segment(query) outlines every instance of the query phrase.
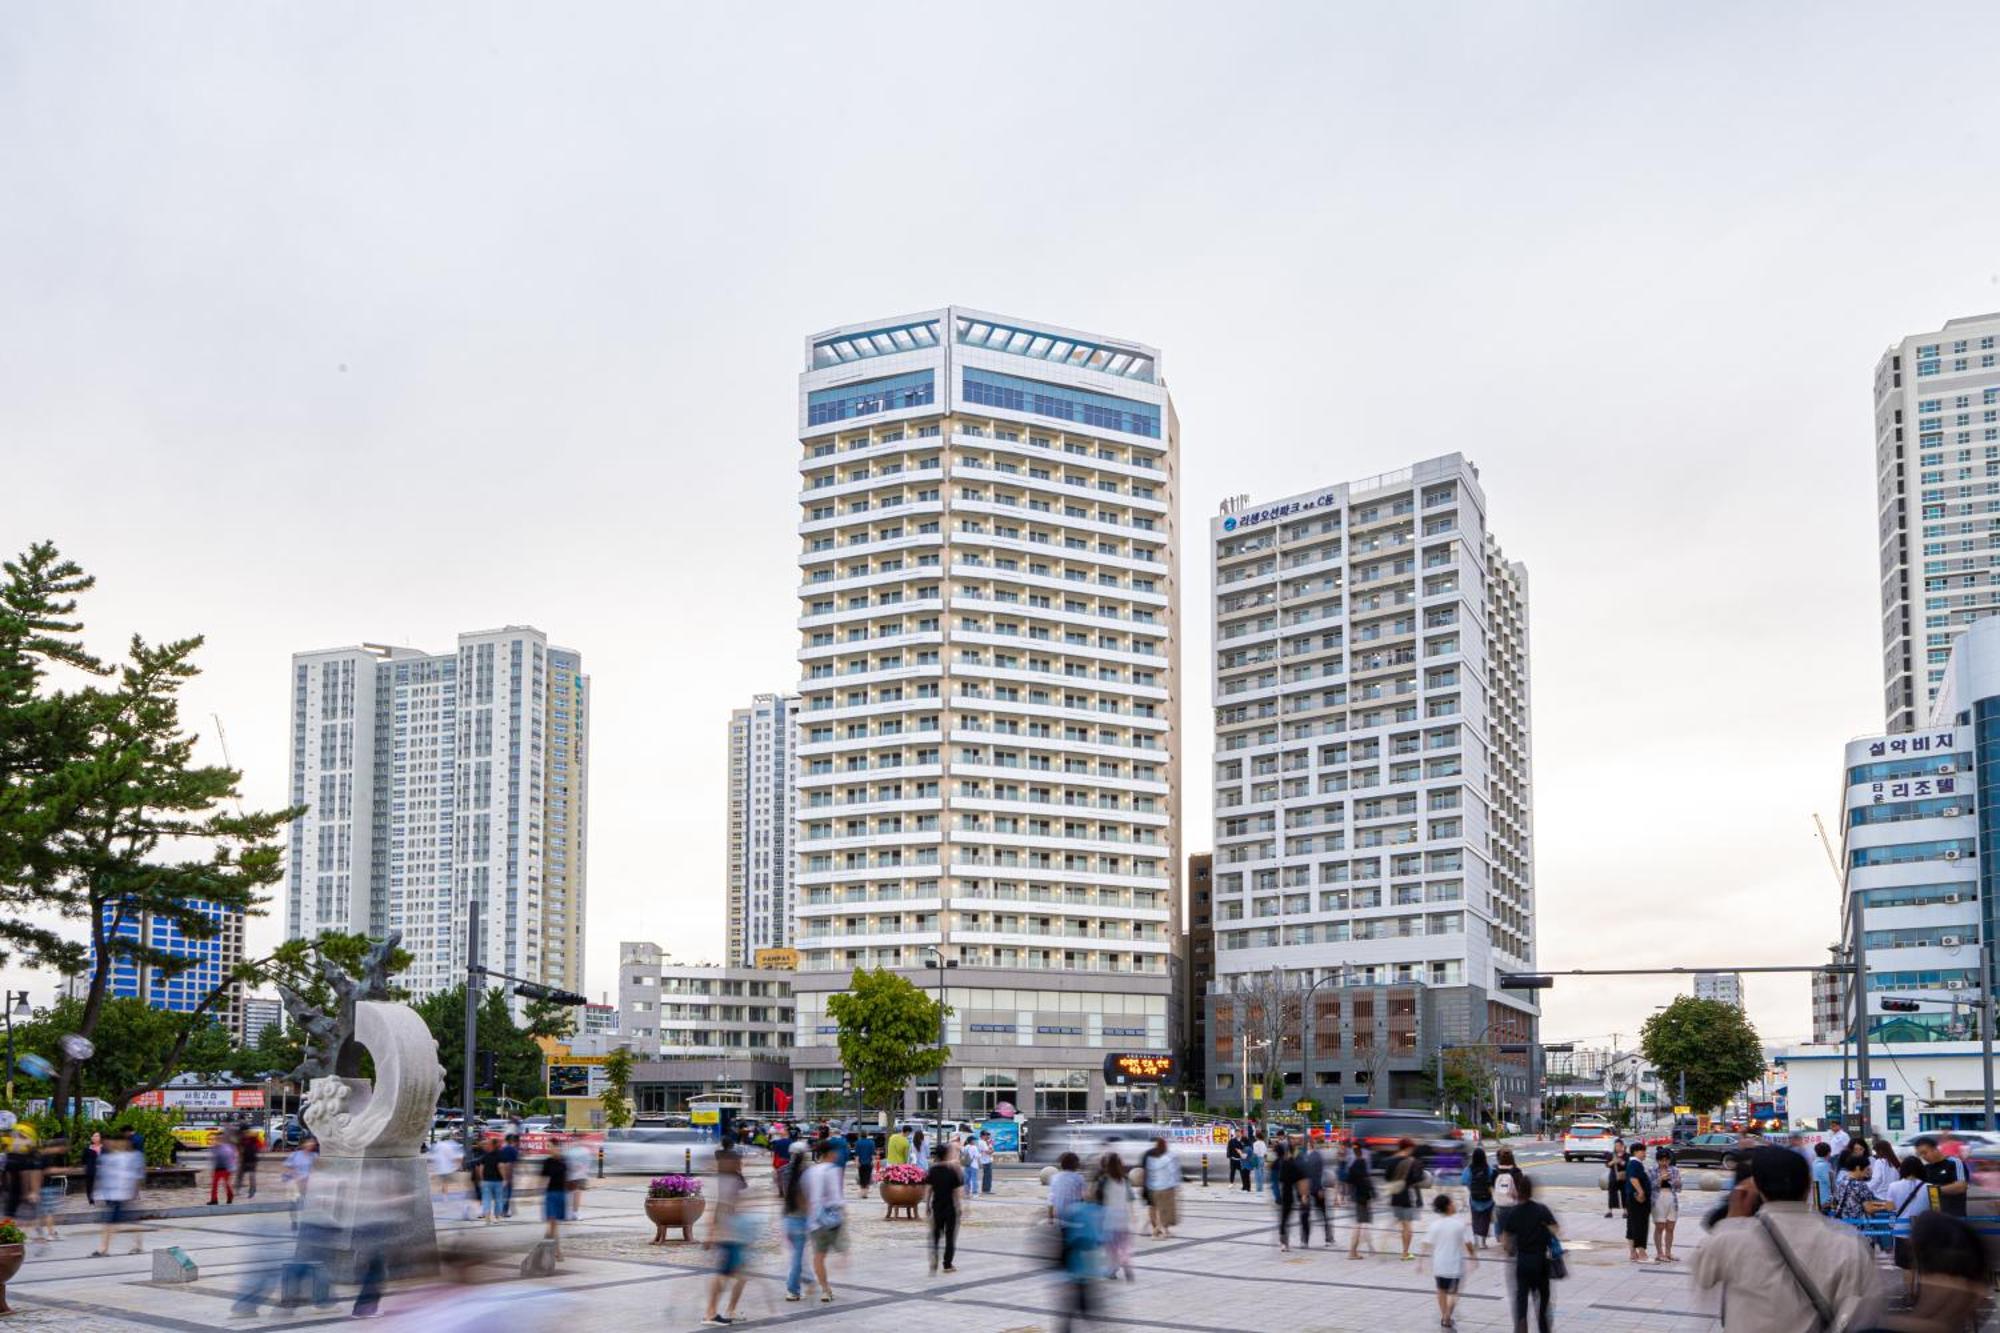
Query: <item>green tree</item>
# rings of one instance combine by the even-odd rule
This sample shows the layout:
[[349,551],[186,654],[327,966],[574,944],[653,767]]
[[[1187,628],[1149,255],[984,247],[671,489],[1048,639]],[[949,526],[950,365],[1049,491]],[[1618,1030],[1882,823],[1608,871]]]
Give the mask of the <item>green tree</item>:
[[1688,1105],[1706,1112],[1720,1106],[1763,1072],[1764,1058],[1759,1037],[1740,1008],[1722,1001],[1682,996],[1647,1020],[1640,1033],[1640,1050],[1659,1073],[1663,1092],[1676,1092],[1684,1075]]
[[826,1009],[837,1025],[837,1040],[843,1066],[852,1077],[865,1104],[895,1114],[909,1079],[939,1071],[949,1058],[949,1049],[939,1042],[943,1020],[951,1011],[908,980],[878,967],[873,973],[856,968],[847,991],[829,996]]
[[572,1008],[552,1000],[530,999],[525,1007],[523,1029],[530,1037],[562,1041],[573,1035],[576,1029],[576,1020]]
[[623,1128],[632,1124],[634,1118],[629,1096],[629,1084],[633,1061],[632,1053],[628,1048],[620,1047],[612,1052],[605,1060],[605,1089],[600,1099],[606,1124],[609,1128]]
[[[1491,1060],[1483,1050],[1460,1047],[1443,1051],[1443,1111],[1456,1107],[1462,1123],[1471,1124],[1476,1111],[1490,1102],[1493,1071]],[[1433,1091],[1438,1085],[1438,1057],[1435,1053],[1424,1065],[1424,1076]]]
[[[541,1051],[511,1017],[505,991],[497,987],[483,992],[476,1019],[478,1050],[495,1054],[497,1085],[490,1091],[524,1099],[540,1094],[544,1089]],[[463,1090],[464,1022],[464,984],[418,1000],[413,1007],[425,1021],[438,1045],[438,1056],[444,1072],[443,1104],[473,1110]]]
[[[95,1049],[89,1060],[77,1067],[74,1090],[110,1103],[115,1114],[125,1108],[138,1093],[165,1080],[156,1078],[162,1052],[179,1043],[183,1028],[183,1016],[152,1007],[135,998],[118,997],[103,1003],[92,1041]],[[84,1002],[66,996],[14,1028],[17,1052],[35,1052],[57,1065],[63,1058],[61,1037],[80,1029]],[[50,1086],[37,1080],[36,1094]]]
[[[282,876],[280,836],[300,809],[248,813],[240,806],[240,771],[194,763],[195,737],[180,726],[180,692],[195,675],[200,636],[153,644],[134,634],[113,688],[48,689],[46,667],[56,661],[95,677],[109,672],[81,646],[77,601],[93,580],[49,543],[38,543],[6,566],[0,593],[0,947],[25,952],[28,963],[82,976],[85,985],[74,1031],[95,1041],[106,1011],[112,970],[126,961],[172,978],[195,964],[192,958],[151,944],[150,934],[133,928],[145,917],[172,924],[189,940],[210,939],[222,929],[214,913],[259,915],[266,900],[262,891]],[[62,1105],[78,1073],[75,1058],[62,1051],[53,1096]],[[83,922],[87,945],[62,935],[49,918]],[[193,1017],[205,1016],[228,993],[226,981],[205,997]],[[200,1030],[190,1021],[168,1042],[177,1055]]]

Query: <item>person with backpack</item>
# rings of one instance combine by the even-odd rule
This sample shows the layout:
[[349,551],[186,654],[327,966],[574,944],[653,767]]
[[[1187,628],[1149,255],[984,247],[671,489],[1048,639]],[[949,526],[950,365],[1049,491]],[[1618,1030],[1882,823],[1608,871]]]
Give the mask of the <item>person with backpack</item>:
[[1397,1150],[1385,1175],[1385,1182],[1390,1192],[1389,1203],[1400,1233],[1403,1261],[1414,1261],[1416,1257],[1412,1251],[1414,1227],[1422,1208],[1422,1186],[1425,1182],[1426,1174],[1421,1160],[1417,1157],[1415,1141],[1407,1136],[1398,1141]]
[[1519,1184],[1525,1177],[1516,1163],[1512,1150],[1504,1147],[1497,1150],[1492,1185],[1494,1203],[1493,1234],[1498,1235],[1504,1233],[1508,1218],[1520,1199]]
[[1354,1210],[1353,1237],[1350,1244],[1350,1259],[1361,1260],[1360,1246],[1366,1238],[1370,1255],[1375,1253],[1370,1227],[1375,1190],[1368,1155],[1358,1142],[1346,1167],[1345,1182]]
[[1470,1158],[1461,1172],[1461,1182],[1467,1189],[1471,1230],[1475,1245],[1482,1248],[1487,1245],[1495,1207],[1494,1190],[1494,1173],[1489,1164],[1483,1147],[1475,1146]]

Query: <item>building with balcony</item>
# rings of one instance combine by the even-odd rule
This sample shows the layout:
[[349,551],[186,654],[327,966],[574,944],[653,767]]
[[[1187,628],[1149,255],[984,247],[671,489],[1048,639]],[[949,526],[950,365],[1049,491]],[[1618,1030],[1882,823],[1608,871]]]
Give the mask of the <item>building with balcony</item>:
[[[1535,1042],[1536,1010],[1524,993],[1499,990],[1499,973],[1533,970],[1535,951],[1527,574],[1493,540],[1477,468],[1456,453],[1389,474],[1260,505],[1234,500],[1210,523],[1214,578],[1215,838],[1214,885],[1215,977],[1208,990],[1207,1101],[1220,1106],[1240,1101],[1241,1041],[1278,1041],[1285,1103],[1306,1095],[1326,1105],[1430,1103],[1423,1070],[1442,1044],[1488,1048],[1503,1105],[1514,1119],[1530,1118],[1538,1102],[1534,1059],[1496,1048]],[[1310,1037],[1284,1022],[1259,1039],[1260,1015],[1311,995]]]
[[1174,1050],[1171,958],[1178,943],[1177,424],[1156,349],[1119,339],[953,307],[830,330],[807,338],[799,388],[801,585],[796,907],[798,1042],[793,1065],[802,1112],[833,1105],[841,1078],[826,1001],[859,968],[890,968],[931,989],[946,964],[952,1059],[941,1080],[910,1089],[909,1109],[977,1110],[1007,1100],[1029,1113],[1098,1110],[1109,1100],[1101,1070],[1106,1052]]
[[645,942],[624,942],[620,944],[619,991],[616,1025],[617,1042],[647,1061],[746,1059],[786,1061],[793,1045],[795,1021],[790,972],[673,962],[659,945]]
[[[125,910],[116,904],[108,904],[103,914],[112,957],[106,990],[109,997],[139,999],[150,1007],[180,1014],[199,1010],[220,987],[223,996],[208,1008],[215,1020],[243,1041],[244,995],[242,983],[229,981],[232,971],[244,961],[244,912],[204,900],[190,900],[184,904],[191,922],[169,914]],[[91,950],[93,967],[96,961],[94,939]]]
[[1947,321],[1942,329],[1906,337],[1885,352],[1874,370],[1874,391],[1885,708],[1889,732],[1912,731],[1927,717],[1944,678],[1955,633],[2000,608],[2000,531],[1989,520],[2000,494],[2000,312]]
[[420,997],[455,986],[465,978],[468,902],[482,904],[481,960],[495,971],[573,991],[584,990],[589,682],[576,652],[551,645],[541,630],[519,626],[459,635],[456,651],[434,655],[410,648],[370,645],[295,654],[292,661],[291,800],[307,810],[291,827],[286,886],[287,937],[309,939],[328,929],[380,936],[397,929],[413,962],[396,980]]
[[1693,998],[1719,1001],[1740,1009],[1745,1008],[1741,973],[1735,972],[1699,972],[1693,978]]
[[769,692],[755,696],[751,706],[733,711],[729,727],[728,890],[727,955],[732,966],[753,967],[759,950],[791,947],[794,908],[793,803],[796,778],[796,726],[798,698]]

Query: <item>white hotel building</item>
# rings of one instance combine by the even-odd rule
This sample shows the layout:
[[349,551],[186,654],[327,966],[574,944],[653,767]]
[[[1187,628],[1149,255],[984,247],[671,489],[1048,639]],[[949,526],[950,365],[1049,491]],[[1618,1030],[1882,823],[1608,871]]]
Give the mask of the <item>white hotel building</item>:
[[978,1112],[1005,1100],[1032,1114],[1099,1110],[1106,1101],[1102,1058],[1111,1051],[1170,1051],[1171,958],[1178,932],[1177,425],[1156,349],[1118,339],[953,307],[834,329],[807,338],[799,392],[801,544],[800,694],[795,1081],[804,1113],[832,1104],[841,1078],[826,1001],[858,967],[898,969],[929,990],[941,979],[925,962],[948,961],[951,1062],[942,1080],[913,1087],[909,1105]]
[[733,710],[729,726],[729,804],[727,825],[728,923],[728,966],[754,967],[758,950],[791,947],[794,905],[794,812],[792,804],[796,781],[797,696],[772,693],[755,695],[751,707]]
[[[1215,977],[1208,996],[1208,1101],[1236,1104],[1246,1025],[1253,1041],[1262,1026],[1241,988],[1276,970],[1294,991],[1320,983],[1312,999],[1309,1095],[1325,1104],[1430,1104],[1423,1065],[1440,1042],[1481,1044],[1496,1066],[1501,1101],[1522,1117],[1534,1110],[1533,1060],[1489,1048],[1535,1041],[1532,994],[1498,990],[1499,971],[1531,971],[1536,959],[1526,570],[1504,558],[1486,525],[1486,500],[1474,465],[1455,453],[1396,472],[1260,505],[1235,500],[1210,524],[1214,574],[1215,838]],[[1306,1073],[1296,1020],[1286,1022],[1276,1059],[1291,1102]]]
[[1940,330],[1908,336],[1883,354],[1874,372],[1882,622],[1887,730],[1910,731],[1928,716],[1941,683],[1956,632],[2000,609],[2000,313],[1950,320]]
[[399,929],[413,962],[397,981],[421,996],[458,985],[465,976],[467,903],[482,902],[482,961],[493,969],[575,991],[583,991],[589,690],[577,652],[550,645],[545,634],[527,626],[459,635],[456,651],[440,654],[374,644],[295,654],[292,660],[291,797],[307,810],[291,827],[287,873],[286,936],[309,939],[328,930],[380,935]]

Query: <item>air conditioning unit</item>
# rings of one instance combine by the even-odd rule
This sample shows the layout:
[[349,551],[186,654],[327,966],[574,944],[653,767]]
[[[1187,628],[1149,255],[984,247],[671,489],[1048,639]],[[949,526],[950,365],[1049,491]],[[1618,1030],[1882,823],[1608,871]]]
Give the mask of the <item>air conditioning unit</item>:
[[1958,817],[1961,813],[1960,807],[1955,806],[1950,806],[1944,808],[1941,812],[1942,817]]
[[1957,849],[1948,849],[1944,855],[1944,859],[1950,861],[1954,861],[1961,858],[1961,852]]
[[1939,766],[1936,772],[1939,774],[1948,775],[1956,773],[1956,766],[1949,762]]
[[1959,893],[1948,893],[1941,901],[1946,904],[1954,904],[1959,902],[1963,899]]
[[1961,937],[1954,935],[1942,935],[1939,939],[1939,944],[1944,947],[1958,947],[1961,943]]
[[1951,990],[1956,990],[1963,989],[1965,984],[1962,980],[1953,979],[1946,981],[1945,988]]

